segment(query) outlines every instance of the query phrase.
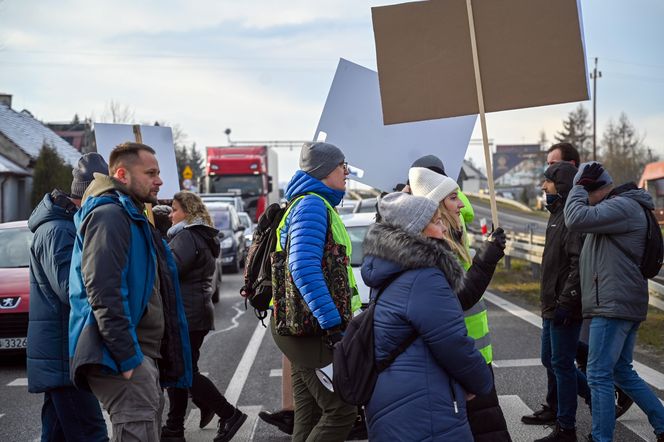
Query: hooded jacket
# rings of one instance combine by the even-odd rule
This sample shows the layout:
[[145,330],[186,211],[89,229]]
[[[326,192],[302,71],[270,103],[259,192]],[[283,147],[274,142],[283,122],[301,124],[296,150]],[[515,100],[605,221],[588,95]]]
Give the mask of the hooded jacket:
[[[289,213],[281,230],[280,242],[282,249],[286,249],[287,242],[290,237],[289,262],[289,268],[294,282],[303,297],[323,330],[331,329],[341,324],[341,317],[330,294],[324,278],[321,265],[328,224],[328,210],[324,202],[318,197],[314,195],[307,195],[298,202]],[[336,207],[341,201],[346,192],[332,189],[319,180],[309,175],[302,170],[298,170],[292,178],[287,187],[285,195],[289,201],[299,195],[309,192],[315,193],[326,200],[332,207]]]
[[374,339],[376,360],[384,359],[415,330],[418,338],[385,370],[379,374],[374,392],[366,408],[370,440],[381,441],[407,440],[450,441],[472,441],[473,437],[466,417],[465,392],[483,395],[491,391],[493,382],[490,370],[481,354],[475,349],[473,340],[467,336],[462,310],[454,291],[462,288],[463,270],[455,257],[443,243],[420,235],[411,235],[394,226],[378,223],[369,229],[363,245],[365,257],[362,266],[362,276],[367,286],[376,289],[395,275],[401,273],[383,292],[374,312]]
[[574,186],[567,199],[564,212],[566,225],[570,231],[587,233],[580,256],[580,266],[583,317],[597,316],[622,319],[639,322],[646,319],[648,304],[648,283],[633,260],[624,254],[608,237],[609,235],[625,249],[632,251],[637,257],[644,253],[647,222],[642,205],[651,210],[654,209],[652,198],[645,190],[637,188],[632,182],[614,189],[607,198],[592,207],[588,202],[588,193],[581,184]]
[[38,393],[61,387],[72,386],[69,376],[68,342],[69,300],[69,278],[70,264],[76,232],[73,217],[77,208],[61,191],[55,191],[51,194],[46,194],[29,218],[28,227],[34,234],[30,252],[30,300],[27,357],[28,390],[33,393]]
[[201,223],[187,224],[170,239],[169,244],[178,269],[181,293],[190,331],[206,331],[214,329],[214,307],[212,301],[212,281],[215,269],[215,261],[220,253],[220,245],[218,237],[218,230],[214,228]]
[[155,281],[159,281],[163,313],[154,325],[164,329],[161,345],[160,380],[164,386],[175,386],[185,388],[191,385],[191,357],[185,313],[180,296],[176,265],[165,241],[155,242],[160,236],[150,225],[143,213],[143,206],[131,198],[127,189],[117,181],[104,175],[95,174],[95,178],[83,197],[83,205],[74,218],[77,230],[71,264],[70,281],[69,359],[72,380],[77,387],[89,388],[85,379],[86,367],[99,364],[114,374],[127,371],[140,365],[144,357],[140,342],[144,324],[150,313],[148,306],[155,291]]
[[583,243],[583,236],[580,232],[568,230],[565,224],[564,206],[577,170],[571,163],[559,162],[547,168],[546,177],[554,182],[559,197],[553,204],[546,206],[550,213],[545,236],[545,244],[542,257],[541,270],[541,289],[540,296],[542,315],[543,319],[554,319],[556,306],[561,305],[571,312],[573,318],[581,320],[581,293],[579,269],[579,257]]

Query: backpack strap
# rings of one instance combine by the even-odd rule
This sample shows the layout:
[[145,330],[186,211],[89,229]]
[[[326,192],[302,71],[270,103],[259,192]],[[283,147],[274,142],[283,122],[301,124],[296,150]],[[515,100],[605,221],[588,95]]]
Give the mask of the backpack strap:
[[[405,341],[404,341],[393,350],[389,354],[385,359],[379,361],[375,361],[375,366],[378,373],[382,372],[391,365],[398,356],[402,353],[417,339],[418,335],[417,331],[413,331]],[[372,298],[371,303],[374,304],[374,309],[377,301],[380,296],[388,286],[404,272],[400,272],[393,275],[381,285],[377,292],[375,297]]]

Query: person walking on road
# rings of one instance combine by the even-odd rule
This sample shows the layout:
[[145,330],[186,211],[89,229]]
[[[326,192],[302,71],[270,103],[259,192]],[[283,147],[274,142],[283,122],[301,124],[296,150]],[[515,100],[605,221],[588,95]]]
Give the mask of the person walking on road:
[[41,441],[108,441],[107,431],[98,400],[90,391],[77,390],[70,381],[68,343],[68,326],[70,309],[69,298],[69,272],[76,232],[73,218],[79,207],[84,192],[93,179],[93,173],[108,174],[108,165],[100,154],[89,153],[82,156],[72,171],[73,178],[69,195],[57,189],[45,195],[28,220],[28,227],[34,234],[30,250],[30,300],[27,354],[28,392],[45,394],[41,413],[42,425]]
[[169,244],[178,269],[180,287],[188,324],[192,355],[193,380],[191,389],[168,388],[169,408],[167,423],[162,429],[161,441],[184,442],[184,423],[189,393],[201,413],[200,428],[207,426],[216,414],[219,418],[218,431],[214,441],[223,442],[231,440],[248,416],[229,403],[210,380],[199,372],[198,364],[200,349],[208,332],[214,329],[214,307],[212,301],[212,280],[215,270],[215,259],[221,254],[218,233],[203,202],[197,194],[185,190],[174,195],[172,206],[172,211],[169,216],[173,225],[168,231]]
[[384,360],[400,345],[415,338],[387,368],[379,373],[373,394],[366,407],[370,441],[435,440],[472,441],[473,437],[466,414],[467,396],[489,394],[493,388],[492,374],[483,357],[467,333],[460,304],[455,293],[462,287],[464,272],[452,251],[443,240],[446,228],[441,218],[437,203],[427,198],[396,192],[384,196],[378,203],[382,221],[371,226],[363,243],[364,258],[361,271],[364,282],[374,290],[383,290],[374,311],[375,360]]
[[[468,334],[474,341],[476,347],[484,358],[492,373],[493,352],[486,305],[482,297],[490,282],[498,262],[504,255],[506,236],[502,228],[496,228],[471,260],[469,246],[463,225],[462,212],[465,203],[458,198],[458,185],[453,179],[426,168],[414,167],[409,170],[410,189],[414,195],[427,197],[437,204],[445,227],[444,240],[454,253],[462,266],[467,272],[464,276],[464,285],[456,294],[462,306]],[[480,395],[467,403],[468,418],[474,439],[478,442],[511,441],[511,439],[495,388],[486,395]]]
[[548,221],[541,267],[541,290],[540,297],[542,312],[541,361],[556,392],[557,402],[549,397],[541,412],[522,417],[522,422],[529,424],[540,424],[545,413],[555,412],[553,433],[537,441],[576,441],[576,424],[577,394],[585,399],[586,403],[590,404],[590,392],[585,376],[574,364],[582,324],[579,258],[584,238],[580,232],[569,232],[565,225],[564,214],[564,207],[567,196],[572,187],[572,181],[578,169],[568,162],[559,161],[548,167],[544,173],[542,189],[546,194],[550,216]]
[[[274,317],[271,323],[272,334],[278,347],[291,363],[291,371],[295,411],[292,441],[296,442],[311,441],[345,441],[356,419],[357,407],[345,403],[318,380],[315,369],[329,365],[332,360],[331,346],[341,339],[352,309],[361,305],[352,272],[348,265],[352,251],[350,239],[338,214],[334,209],[341,201],[345,193],[348,170],[343,152],[334,145],[319,142],[304,144],[300,157],[300,168],[291,179],[286,190],[289,207],[278,229],[277,252],[283,251],[286,257],[285,274],[279,282],[286,285],[286,297],[281,303],[275,294]],[[278,278],[273,271],[273,282]]]
[[599,162],[582,163],[573,181],[574,185],[567,198],[564,210],[565,220],[568,230],[586,234],[579,261],[583,316],[591,318],[587,375],[592,397],[592,427],[591,440],[605,442],[612,441],[615,425],[614,382],[646,413],[659,442],[664,440],[664,406],[632,366],[634,345],[639,324],[646,319],[648,306],[648,284],[634,258],[622,252],[621,248],[641,258],[645,250],[645,241],[648,224],[646,210],[654,210],[651,195],[631,182],[615,187],[609,174]]
[[180,297],[176,265],[166,243],[144,214],[145,203],[156,204],[158,191],[162,184],[158,162],[153,149],[147,145],[127,142],[118,146],[110,153],[109,166],[110,177],[97,174],[83,196],[83,205],[74,218],[77,230],[72,258],[69,285],[71,309],[69,325],[69,354],[72,380],[77,387],[91,389],[110,415],[113,431],[112,441],[130,441],[153,442],[159,441],[164,400],[162,386],[191,387],[191,359],[186,318]]

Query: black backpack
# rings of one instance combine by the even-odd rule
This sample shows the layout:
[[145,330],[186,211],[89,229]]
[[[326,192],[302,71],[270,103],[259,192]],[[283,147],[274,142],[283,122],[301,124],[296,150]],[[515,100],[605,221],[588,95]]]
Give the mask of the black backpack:
[[[245,309],[248,302],[254,309],[255,315],[262,321],[267,317],[272,297],[272,287],[271,254],[275,251],[277,243],[276,231],[291,202],[289,205],[274,203],[269,205],[259,219],[253,234],[252,243],[248,250],[244,268],[244,284],[239,293],[245,298]],[[291,199],[292,203],[301,195],[297,195]]]
[[646,217],[647,223],[644,252],[640,260],[622,246],[609,235],[606,236],[613,242],[613,244],[637,264],[644,278],[649,279],[657,276],[662,267],[664,255],[664,247],[662,235],[659,225],[652,210],[642,205]]
[[388,368],[391,363],[412,344],[418,335],[415,331],[385,359],[380,361],[375,361],[374,348],[374,314],[376,303],[382,292],[401,274],[397,274],[388,280],[379,290],[366,309],[351,320],[342,339],[335,346],[333,352],[333,386],[334,390],[344,402],[353,405],[366,405],[372,396],[379,373]]

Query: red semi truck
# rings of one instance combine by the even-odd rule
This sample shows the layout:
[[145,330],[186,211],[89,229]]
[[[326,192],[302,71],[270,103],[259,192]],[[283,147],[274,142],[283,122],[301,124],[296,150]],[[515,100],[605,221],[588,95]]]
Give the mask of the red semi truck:
[[269,204],[279,201],[278,177],[278,166],[276,152],[267,146],[251,146],[231,147],[207,147],[206,174],[201,185],[201,193],[241,193],[246,209],[255,223]]

